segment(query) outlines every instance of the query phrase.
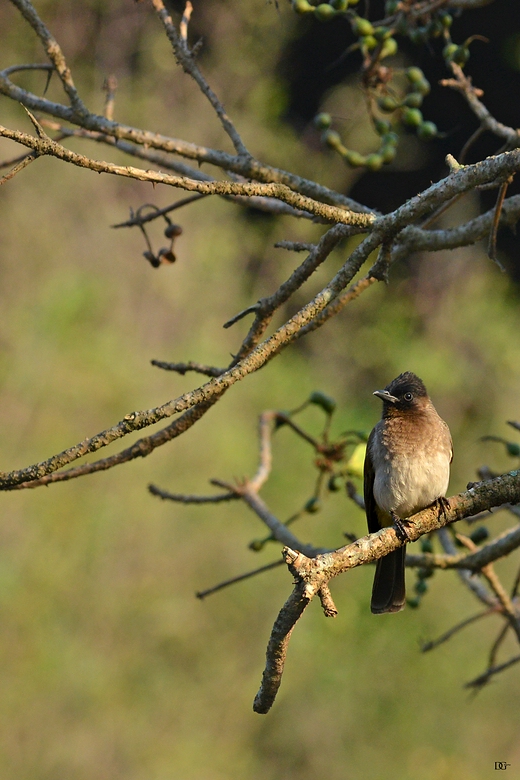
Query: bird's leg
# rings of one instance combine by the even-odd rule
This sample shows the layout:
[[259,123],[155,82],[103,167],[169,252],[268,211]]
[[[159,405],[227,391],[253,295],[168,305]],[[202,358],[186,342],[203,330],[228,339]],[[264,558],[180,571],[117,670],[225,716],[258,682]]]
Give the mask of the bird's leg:
[[393,523],[395,527],[396,534],[399,540],[404,544],[409,541],[409,537],[405,527],[410,523],[407,519],[402,519],[393,511],[391,511],[391,515]]
[[441,495],[434,503],[438,508],[438,517],[439,521],[442,518],[447,519],[447,513],[450,508],[450,504],[449,499]]

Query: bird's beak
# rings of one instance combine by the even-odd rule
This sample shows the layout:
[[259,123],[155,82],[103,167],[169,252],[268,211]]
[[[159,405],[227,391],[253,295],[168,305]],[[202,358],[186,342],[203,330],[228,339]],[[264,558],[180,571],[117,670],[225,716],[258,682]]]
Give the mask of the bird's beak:
[[392,395],[386,390],[377,390],[372,394],[380,398],[384,402],[388,402],[394,404],[398,402],[398,398]]

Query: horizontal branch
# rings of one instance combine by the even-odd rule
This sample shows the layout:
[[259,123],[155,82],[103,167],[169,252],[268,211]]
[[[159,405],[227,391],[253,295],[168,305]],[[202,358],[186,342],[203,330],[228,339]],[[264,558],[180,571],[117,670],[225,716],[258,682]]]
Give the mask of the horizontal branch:
[[329,221],[350,225],[367,226],[374,222],[374,215],[362,214],[322,203],[293,191],[287,185],[279,183],[262,183],[218,181],[206,182],[185,177],[111,163],[90,158],[72,151],[52,140],[49,136],[37,137],[0,126],[0,135],[22,144],[43,156],[48,155],[79,167],[85,168],[98,173],[105,173],[152,183],[178,187],[186,190],[209,195],[234,195],[259,196],[276,198],[295,208],[303,210]]
[[[171,154],[176,154],[198,162],[211,164],[225,171],[232,172],[253,180],[267,183],[272,182],[284,184],[294,191],[315,199],[361,213],[372,214],[374,211],[344,195],[312,181],[283,170],[262,163],[255,159],[236,156],[217,150],[115,122],[103,116],[91,113],[85,115],[61,104],[42,98],[19,87],[12,82],[5,71],[0,71],[0,93],[31,109],[77,125],[88,131],[93,131],[121,142],[127,141],[148,149],[155,149]],[[97,140],[103,140],[100,136]]]

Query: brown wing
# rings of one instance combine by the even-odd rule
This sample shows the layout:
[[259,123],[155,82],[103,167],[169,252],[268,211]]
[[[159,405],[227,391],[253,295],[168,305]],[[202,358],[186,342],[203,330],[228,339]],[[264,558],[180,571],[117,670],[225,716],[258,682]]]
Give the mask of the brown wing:
[[364,501],[369,533],[374,533],[381,529],[381,525],[378,518],[376,505],[374,497],[373,489],[375,474],[372,459],[371,452],[376,432],[376,426],[372,431],[368,440],[366,454],[364,464]]

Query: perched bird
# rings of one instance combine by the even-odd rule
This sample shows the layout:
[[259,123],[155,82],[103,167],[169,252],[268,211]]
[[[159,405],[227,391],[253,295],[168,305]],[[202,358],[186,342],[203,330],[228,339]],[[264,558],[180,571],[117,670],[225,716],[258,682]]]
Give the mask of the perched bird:
[[[410,371],[401,374],[384,389],[373,393],[383,401],[382,418],[373,429],[368,440],[364,469],[364,496],[369,533],[377,532],[383,527],[395,524],[403,534],[403,520],[438,501],[441,512],[445,510],[452,452],[452,442],[449,428],[436,411],[421,379]],[[376,614],[401,611],[405,603],[405,575],[404,571],[405,549],[404,545],[377,561],[371,601],[371,611]]]

